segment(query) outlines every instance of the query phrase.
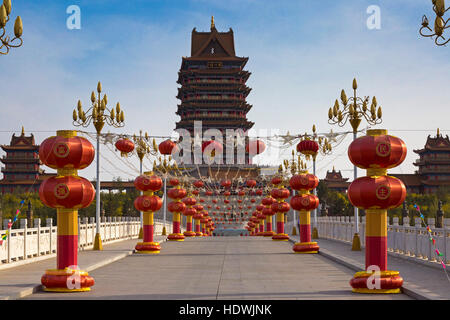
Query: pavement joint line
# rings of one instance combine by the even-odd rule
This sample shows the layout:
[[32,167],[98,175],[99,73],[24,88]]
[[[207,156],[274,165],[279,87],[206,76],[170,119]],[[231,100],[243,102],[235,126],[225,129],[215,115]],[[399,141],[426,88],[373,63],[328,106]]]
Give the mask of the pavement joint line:
[[[365,269],[363,265],[354,261],[354,260],[346,258],[336,254],[332,253],[326,249],[319,249],[319,254],[324,257],[329,259],[357,272]],[[419,300],[436,300],[440,296],[433,294],[428,294],[424,292],[424,290],[417,288],[417,286],[406,281],[404,282],[401,289],[404,294],[414,299]],[[296,243],[293,239],[289,238],[289,242]],[[334,241],[331,239],[325,239],[328,240]]]

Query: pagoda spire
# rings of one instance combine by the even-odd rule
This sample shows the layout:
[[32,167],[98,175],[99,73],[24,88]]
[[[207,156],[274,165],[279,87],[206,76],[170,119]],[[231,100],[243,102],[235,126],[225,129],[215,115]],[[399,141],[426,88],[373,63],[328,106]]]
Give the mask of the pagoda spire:
[[23,137],[25,133],[24,130],[24,126],[22,126],[21,136],[22,135]]
[[211,32],[214,28],[215,30],[214,16],[211,16]]

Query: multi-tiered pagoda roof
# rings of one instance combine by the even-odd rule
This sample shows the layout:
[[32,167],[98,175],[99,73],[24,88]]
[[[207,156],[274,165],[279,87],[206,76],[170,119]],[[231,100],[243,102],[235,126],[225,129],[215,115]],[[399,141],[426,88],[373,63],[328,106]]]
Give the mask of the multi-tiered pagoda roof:
[[193,133],[194,121],[202,121],[203,130],[212,128],[221,130],[232,129],[241,129],[246,132],[255,124],[246,117],[252,106],[245,101],[251,90],[246,84],[251,72],[244,70],[249,57],[237,57],[235,51],[233,30],[230,28],[228,32],[218,32],[212,19],[210,32],[197,32],[195,27],[192,32],[191,45],[191,57],[182,57],[182,62],[177,81],[181,86],[178,90],[177,98],[181,101],[175,113],[182,118],[176,124],[176,129],[183,128]]

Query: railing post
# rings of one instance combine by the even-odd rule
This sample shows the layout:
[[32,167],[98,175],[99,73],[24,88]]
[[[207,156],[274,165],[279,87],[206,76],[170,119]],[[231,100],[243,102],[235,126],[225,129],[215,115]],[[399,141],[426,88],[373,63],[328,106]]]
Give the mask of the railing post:
[[94,217],[91,217],[89,218],[90,222],[90,226],[92,226],[92,244],[94,244],[95,238],[95,232],[96,232],[95,228],[95,224],[96,222]]
[[34,221],[34,225],[36,226],[37,230],[37,256],[39,257],[41,253],[40,250],[40,243],[41,225],[41,219],[39,218],[35,218]]
[[27,219],[20,219],[20,228],[23,229],[23,260],[26,260],[27,258],[27,223],[28,223]]
[[9,223],[11,223],[11,219],[4,219],[4,229],[7,230],[8,230],[8,235],[6,243],[7,247],[7,263],[10,263],[11,261],[11,226],[9,226]]
[[46,227],[49,227],[49,254],[51,254],[53,253],[52,246],[52,225],[53,223],[52,218],[47,218],[46,221]]
[[[432,242],[430,241],[428,241],[428,251],[427,255],[428,261],[433,261],[437,260],[433,257],[432,245]],[[432,232],[434,231],[435,223],[435,219],[433,218],[428,218],[427,220],[427,224],[428,224]],[[428,237],[428,234],[427,235]]]
[[78,243],[78,248],[81,248],[82,247],[80,242],[81,226],[81,217],[78,216],[78,233],[77,238],[78,236],[77,245]]
[[420,218],[415,218],[415,224],[414,228],[415,236],[415,257],[417,258],[422,255],[418,253],[418,247],[419,235],[421,226],[421,222],[422,223]]

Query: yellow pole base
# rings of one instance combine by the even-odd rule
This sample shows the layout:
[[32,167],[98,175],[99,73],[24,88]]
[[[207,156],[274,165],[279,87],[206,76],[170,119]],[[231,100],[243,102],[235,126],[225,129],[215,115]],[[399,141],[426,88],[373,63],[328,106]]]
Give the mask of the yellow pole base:
[[318,231],[317,228],[314,227],[312,233],[311,238],[314,239],[319,239]]
[[99,250],[99,251],[103,250],[102,242],[101,237],[99,233],[98,232],[95,236],[94,246],[93,250]]
[[295,226],[293,226],[292,233],[292,235],[297,235],[297,230]]
[[350,250],[355,251],[361,251],[361,243],[360,238],[358,233],[355,233],[353,239],[352,245],[352,249]]
[[137,239],[143,239],[143,229],[141,226],[139,233],[139,238]]
[[167,235],[166,228],[164,225],[162,232],[161,236],[162,235],[164,236]]

